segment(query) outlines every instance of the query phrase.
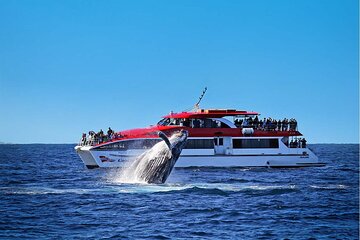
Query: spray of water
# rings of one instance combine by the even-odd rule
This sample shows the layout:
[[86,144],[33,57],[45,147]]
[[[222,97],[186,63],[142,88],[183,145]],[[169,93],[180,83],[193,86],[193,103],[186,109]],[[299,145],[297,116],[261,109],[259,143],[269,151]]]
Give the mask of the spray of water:
[[[166,158],[172,156],[167,156],[172,153],[169,151],[167,146],[164,141],[161,141],[156,144],[150,149],[146,151],[140,155],[136,158],[130,159],[125,163],[124,167],[119,170],[114,179],[114,182],[119,183],[142,184],[146,184],[146,182],[140,177],[140,173],[144,170],[148,163],[147,161],[158,159]],[[145,159],[135,166],[134,163],[137,158],[141,158]],[[176,137],[176,133],[169,138],[170,142]],[[143,155],[147,155],[146,159]],[[163,156],[160,158],[157,156]]]

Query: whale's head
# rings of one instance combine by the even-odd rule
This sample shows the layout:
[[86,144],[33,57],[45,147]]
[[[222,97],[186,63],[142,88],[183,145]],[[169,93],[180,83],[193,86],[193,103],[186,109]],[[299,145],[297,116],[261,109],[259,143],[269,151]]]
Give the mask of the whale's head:
[[162,138],[168,147],[172,154],[172,158],[178,159],[178,158],[180,155],[182,150],[185,146],[187,141],[188,133],[189,132],[185,130],[181,130],[175,133],[169,138],[162,132],[159,132],[158,134],[160,138]]

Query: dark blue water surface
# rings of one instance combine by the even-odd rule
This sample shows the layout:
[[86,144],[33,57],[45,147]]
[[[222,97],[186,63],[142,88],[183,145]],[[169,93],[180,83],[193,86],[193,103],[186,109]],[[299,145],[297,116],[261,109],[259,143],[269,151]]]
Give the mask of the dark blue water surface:
[[51,239],[92,238],[145,238],[164,239],[168,238],[241,239],[358,239],[359,233],[359,145],[350,145],[312,145],[311,147],[323,163],[327,163],[326,167],[295,169],[280,169],[200,168],[175,169],[165,185],[156,185],[122,184],[117,181],[118,177],[115,170],[107,169],[86,170],[73,149],[74,145],[0,145],[0,238],[6,239],[13,238],[47,238]]

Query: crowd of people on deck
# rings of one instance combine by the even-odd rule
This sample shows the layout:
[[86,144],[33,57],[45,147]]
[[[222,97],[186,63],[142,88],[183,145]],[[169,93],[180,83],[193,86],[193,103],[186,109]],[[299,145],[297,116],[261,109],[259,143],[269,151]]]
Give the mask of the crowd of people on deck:
[[295,140],[291,140],[289,144],[289,147],[292,148],[306,148],[306,144],[307,142],[305,138],[298,138],[300,139],[295,138]]
[[89,131],[87,136],[86,132],[82,134],[81,143],[83,145],[92,145],[97,144],[108,141],[114,139],[120,138],[121,137],[120,133],[117,133],[115,132],[109,127],[106,135],[101,128],[99,132]]
[[269,131],[293,131],[297,130],[297,123],[296,119],[293,118],[289,119],[285,118],[282,120],[278,120],[270,118],[270,117],[262,119],[259,120],[258,116],[254,117],[256,118],[248,117],[250,118],[239,119],[235,119],[234,124],[238,127],[249,127],[260,130]]

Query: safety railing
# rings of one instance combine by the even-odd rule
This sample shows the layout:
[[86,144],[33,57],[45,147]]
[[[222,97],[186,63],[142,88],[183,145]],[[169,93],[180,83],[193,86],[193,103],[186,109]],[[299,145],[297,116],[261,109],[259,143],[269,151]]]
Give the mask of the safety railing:
[[267,124],[235,124],[236,127],[241,128],[253,128],[254,130],[269,131],[296,131],[298,130],[298,126],[294,124],[295,125],[285,124],[286,125],[281,124],[281,125],[273,123],[269,123]]

